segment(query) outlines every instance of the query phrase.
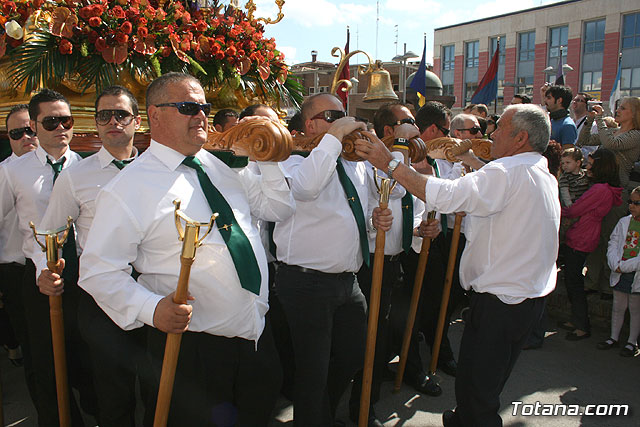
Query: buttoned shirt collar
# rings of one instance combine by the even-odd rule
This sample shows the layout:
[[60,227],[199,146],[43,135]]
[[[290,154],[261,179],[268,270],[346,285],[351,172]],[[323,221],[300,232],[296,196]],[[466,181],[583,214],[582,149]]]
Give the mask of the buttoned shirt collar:
[[[152,139],[149,148],[150,152],[157,157],[160,162],[166,166],[169,170],[174,171],[181,165],[183,161],[187,156],[171,148]],[[194,156],[204,163],[204,158],[201,150]]]
[[51,155],[44,150],[40,144],[35,150],[35,154],[37,158],[41,163],[43,165],[47,164],[47,157],[54,163],[61,161],[64,156],[65,163],[70,159],[70,155],[71,151],[67,146],[67,148],[62,156],[58,159],[56,159]]

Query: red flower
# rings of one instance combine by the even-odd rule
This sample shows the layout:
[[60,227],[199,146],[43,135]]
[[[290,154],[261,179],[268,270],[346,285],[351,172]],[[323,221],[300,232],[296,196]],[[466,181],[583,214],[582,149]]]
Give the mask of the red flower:
[[122,7],[118,5],[119,6],[116,6],[111,9],[111,13],[114,17],[119,19],[123,19],[126,17],[125,12]]
[[132,31],[133,27],[131,23],[132,22],[126,21],[121,25],[120,29],[123,33],[128,34],[130,34]]
[[88,36],[88,41],[91,43],[96,43],[96,42],[98,38],[98,34],[96,31],[92,30],[91,30]]
[[33,0],[32,4],[34,9],[38,9],[43,5],[44,1],[45,0]]
[[116,33],[116,39],[119,44],[126,44],[128,41],[129,36],[128,35],[121,32],[117,32],[119,33]]
[[101,25],[102,21],[101,18],[97,17],[90,17],[88,21],[89,25],[93,27],[97,27]]
[[138,25],[141,26],[145,26],[147,23],[148,22],[146,18],[142,17],[140,17],[137,22]]
[[230,46],[230,47],[226,49],[225,54],[229,57],[235,57],[237,53],[237,51],[235,47],[234,46]]
[[207,23],[203,20],[199,20],[196,24],[196,29],[197,31],[204,32],[207,28],[208,27]]
[[138,36],[142,39],[146,38],[148,34],[148,29],[145,27],[138,27],[137,32]]
[[81,18],[86,20],[92,16],[91,13],[91,7],[89,6],[88,6],[81,8],[79,11],[79,15]]
[[102,52],[103,50],[107,48],[107,44],[105,39],[101,37],[100,37],[96,40],[95,45],[96,49],[98,52]]
[[140,15],[140,12],[138,8],[136,7],[130,7],[126,12],[127,17],[130,19],[134,18]]
[[215,54],[215,58],[219,60],[225,59],[224,58],[224,54],[223,52],[219,52]]
[[161,53],[163,57],[167,57],[171,54],[172,50],[171,47],[168,46],[164,46]]
[[245,51],[243,49],[239,49],[237,52],[237,55],[240,57],[245,56]]
[[66,55],[71,54],[73,50],[73,46],[71,42],[69,40],[62,38],[59,44],[59,52],[64,55]]

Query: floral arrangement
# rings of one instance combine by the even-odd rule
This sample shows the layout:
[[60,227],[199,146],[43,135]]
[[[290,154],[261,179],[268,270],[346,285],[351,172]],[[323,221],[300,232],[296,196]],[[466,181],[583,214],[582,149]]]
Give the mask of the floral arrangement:
[[278,98],[287,97],[296,103],[301,100],[301,84],[289,77],[283,54],[277,50],[275,40],[264,38],[264,26],[255,19],[250,19],[244,10],[228,5],[220,5],[218,0],[211,0],[208,8],[200,8],[194,3],[169,0],[161,6],[153,0],[0,0],[0,34],[0,57],[7,55],[12,57],[11,74],[16,86],[26,81],[26,91],[36,90],[41,80],[47,84],[56,84],[64,79],[77,78],[79,87],[85,90],[93,85],[99,89],[114,83],[119,72],[128,72],[139,81],[147,82],[164,73],[171,71],[187,72],[199,78],[205,87],[215,87],[227,83],[232,89],[251,90],[254,94]]

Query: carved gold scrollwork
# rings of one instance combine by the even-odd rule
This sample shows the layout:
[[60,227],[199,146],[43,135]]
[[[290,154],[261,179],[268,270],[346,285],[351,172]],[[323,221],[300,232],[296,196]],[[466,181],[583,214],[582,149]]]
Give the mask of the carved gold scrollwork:
[[492,141],[485,139],[479,139],[463,140],[446,137],[434,139],[426,142],[426,147],[428,155],[435,159],[445,159],[454,162],[459,161],[457,156],[466,152],[471,149],[477,157],[486,160],[491,160],[491,153]]

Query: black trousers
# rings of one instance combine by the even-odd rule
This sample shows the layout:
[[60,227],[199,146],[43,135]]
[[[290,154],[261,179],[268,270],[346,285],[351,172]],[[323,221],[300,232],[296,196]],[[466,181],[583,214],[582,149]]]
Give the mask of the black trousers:
[[[27,332],[31,349],[35,385],[36,399],[35,405],[38,415],[38,426],[58,426],[59,422],[56,390],[48,296],[41,293],[36,285],[35,266],[31,260],[27,259],[23,282],[23,299],[27,322]],[[69,385],[79,391],[80,401],[77,403],[70,388],[70,407],[73,426],[84,426],[78,403],[86,413],[97,416],[97,403],[91,373],[88,347],[79,335],[77,314],[78,310],[78,300],[81,290],[77,285],[77,280],[65,280],[64,293],[62,297],[63,304],[64,326],[68,377]]]
[[136,379],[139,378],[141,396],[145,408],[144,425],[149,427],[153,422],[155,400],[150,400],[153,394],[150,390],[151,373],[146,353],[146,328],[140,328],[129,331],[122,330],[104,313],[89,294],[81,292],[78,310],[79,333],[89,346],[93,378],[98,402],[100,427],[135,427],[136,397]]
[[564,245],[560,248],[564,252],[565,264],[564,280],[571,307],[571,322],[576,328],[590,333],[590,323],[588,313],[588,307],[587,298],[584,289],[584,279],[582,272],[588,253],[576,250]]
[[30,396],[35,406],[36,399],[35,384],[32,363],[31,351],[27,332],[25,311],[22,292],[22,286],[24,275],[25,266],[17,263],[9,263],[7,264],[0,264],[0,290],[3,295],[3,301],[5,305],[5,309],[15,336],[22,348],[25,379]]
[[[256,348],[255,342],[240,338],[230,338],[195,332],[187,332],[183,334],[172,396],[168,425],[177,427],[190,426],[215,426],[219,427],[242,426],[267,426],[277,398],[281,383],[281,375],[278,358],[269,324],[268,322]],[[154,388],[157,393],[166,341],[166,334],[154,328],[148,328],[147,345],[154,375]]]
[[[371,405],[379,400],[381,383],[389,360],[390,348],[390,316],[393,290],[402,285],[403,271],[398,257],[390,261],[390,257],[385,257],[380,298],[380,309],[378,315],[377,331],[371,397]],[[366,299],[367,305],[370,308],[370,300],[373,268],[363,265],[357,275],[359,286]],[[359,370],[355,376],[349,404],[353,408],[359,408],[362,385],[363,370]]]
[[332,425],[335,411],[341,397],[357,370],[362,368],[363,364],[366,332],[366,301],[359,287],[355,274],[351,273],[329,274],[318,272],[305,272],[294,266],[280,264],[276,276],[276,287],[278,295],[286,314],[292,336],[296,366],[294,398],[294,421],[297,426],[311,427]]
[[460,349],[455,387],[457,404],[456,413],[463,426],[485,427],[502,426],[502,420],[498,413],[500,406],[500,394],[518,358],[522,348],[533,326],[541,317],[544,302],[543,298],[528,299],[519,304],[505,304],[494,295],[486,293],[471,293],[470,310],[466,313],[464,330]]

